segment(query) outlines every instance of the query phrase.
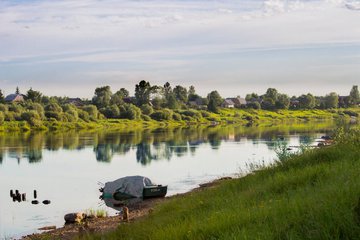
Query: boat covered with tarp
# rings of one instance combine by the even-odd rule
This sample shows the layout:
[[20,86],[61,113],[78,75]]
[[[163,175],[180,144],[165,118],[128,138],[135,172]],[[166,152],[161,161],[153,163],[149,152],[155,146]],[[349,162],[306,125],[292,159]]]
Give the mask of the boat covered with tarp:
[[100,189],[101,194],[100,198],[104,200],[107,206],[114,208],[120,206],[129,202],[135,202],[139,200],[144,199],[158,197],[164,197],[167,192],[167,186],[159,185],[152,182],[149,178],[142,176],[129,176],[121,178],[114,181],[105,183],[104,187]]

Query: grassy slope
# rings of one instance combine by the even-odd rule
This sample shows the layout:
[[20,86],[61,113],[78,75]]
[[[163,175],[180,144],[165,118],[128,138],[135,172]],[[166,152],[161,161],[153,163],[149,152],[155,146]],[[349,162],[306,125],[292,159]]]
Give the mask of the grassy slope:
[[344,144],[317,150],[286,160],[281,164],[264,169],[246,177],[238,179],[226,181],[216,187],[174,198],[159,206],[147,217],[140,221],[129,224],[122,224],[117,231],[103,236],[88,236],[87,239],[359,239],[360,233],[360,149],[358,144]]
[[[191,118],[191,120],[183,121],[185,120],[179,121],[172,120],[166,121],[159,121],[151,120],[147,121],[141,120],[114,119],[102,120],[91,122],[77,121],[79,122],[58,122],[44,121],[42,125],[37,127],[31,126],[26,121],[18,121],[4,122],[0,127],[0,131],[27,131],[32,129],[39,130],[57,130],[80,129],[123,129],[131,127],[131,128],[136,129],[183,126],[191,124],[212,124],[214,121],[222,124],[235,123],[245,125],[249,123],[259,125],[290,123],[303,122],[314,120],[319,120],[334,119],[341,116],[349,119],[349,115],[344,113],[344,109],[330,110],[285,110],[273,111],[246,109],[221,109],[219,114],[201,111],[199,111],[200,115],[206,115],[199,118]],[[356,108],[352,109],[348,109],[345,111],[350,111],[360,115],[360,108]]]

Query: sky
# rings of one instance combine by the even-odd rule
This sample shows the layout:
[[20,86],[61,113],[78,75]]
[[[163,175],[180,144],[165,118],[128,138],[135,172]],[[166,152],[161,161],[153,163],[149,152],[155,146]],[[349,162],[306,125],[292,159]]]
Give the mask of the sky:
[[171,86],[181,85],[187,87],[194,85],[197,93],[204,96],[212,90],[216,90],[224,97],[241,96],[253,92],[262,94],[271,86],[291,96],[310,92],[321,96],[333,91],[343,95],[348,95],[352,86],[360,84],[360,0],[61,0],[0,0],[0,88],[6,95],[14,92],[17,86],[23,94],[31,88],[49,96],[61,96],[91,98],[96,87],[109,85],[114,92],[123,87],[134,93],[135,84],[144,79],[154,85],[162,85],[166,82],[170,82]]

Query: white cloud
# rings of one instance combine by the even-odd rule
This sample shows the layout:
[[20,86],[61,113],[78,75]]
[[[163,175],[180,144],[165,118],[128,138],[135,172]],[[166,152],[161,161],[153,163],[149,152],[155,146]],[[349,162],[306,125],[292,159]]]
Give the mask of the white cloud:
[[[202,0],[186,1],[176,0],[172,1],[160,0],[147,1],[115,0],[103,0],[27,1],[21,4],[14,4],[9,0],[0,1],[0,66],[15,66],[19,69],[26,65],[56,64],[76,67],[76,64],[91,64],[91,73],[94,78],[113,76],[116,67],[121,68],[120,72],[125,72],[124,78],[132,79],[129,72],[137,77],[148,76],[151,68],[160,70],[150,76],[161,78],[161,72],[166,79],[179,69],[178,78],[196,76],[200,79],[206,79],[212,72],[202,77],[203,72],[194,72],[193,64],[206,65],[220,56],[225,59],[227,55],[235,54],[239,56],[249,53],[272,51],[277,53],[286,50],[327,47],[343,45],[360,44],[360,11],[352,11],[358,8],[359,1],[325,0],[236,0],[208,1]],[[107,69],[97,69],[96,63],[112,65]],[[223,74],[220,65],[208,70]],[[228,70],[236,72],[236,67]],[[185,72],[189,68],[193,72]],[[135,74],[140,71],[144,74]],[[7,75],[3,78],[10,79]]]

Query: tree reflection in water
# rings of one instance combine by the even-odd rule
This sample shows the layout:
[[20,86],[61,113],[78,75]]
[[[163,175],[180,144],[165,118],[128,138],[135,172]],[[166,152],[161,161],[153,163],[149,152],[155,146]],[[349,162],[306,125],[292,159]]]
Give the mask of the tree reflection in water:
[[309,144],[312,140],[311,134],[317,132],[327,132],[333,128],[333,122],[322,123],[312,124],[308,123],[293,125],[284,125],[265,127],[248,127],[231,125],[227,126],[203,126],[171,128],[163,128],[150,130],[136,131],[122,131],[112,132],[97,131],[88,132],[84,131],[50,132],[0,133],[0,164],[3,164],[4,156],[8,155],[11,158],[15,158],[21,161],[24,157],[30,163],[36,163],[41,161],[44,149],[50,151],[57,151],[61,149],[76,150],[80,150],[86,148],[92,148],[94,152],[97,161],[109,163],[113,159],[114,155],[124,155],[135,149],[136,153],[136,161],[143,165],[146,165],[155,160],[170,160],[173,156],[182,157],[188,154],[195,154],[199,146],[208,144],[212,149],[216,150],[220,148],[221,142],[230,140],[235,142],[239,142],[243,139],[251,140],[255,144],[261,142],[266,143],[269,149],[273,149],[276,141],[280,141],[289,142],[289,136],[293,134],[300,134],[300,144]]

